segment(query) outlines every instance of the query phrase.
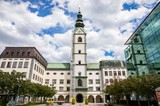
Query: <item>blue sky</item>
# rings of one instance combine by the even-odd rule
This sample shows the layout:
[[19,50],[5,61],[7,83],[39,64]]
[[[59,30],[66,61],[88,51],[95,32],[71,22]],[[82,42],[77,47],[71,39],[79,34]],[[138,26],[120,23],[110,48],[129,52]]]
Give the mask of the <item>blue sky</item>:
[[117,59],[124,60],[124,52],[125,47],[124,43],[133,32],[157,3],[157,0],[120,0],[115,2],[112,0],[68,0],[70,1],[64,0],[12,0],[8,1],[0,1],[1,6],[0,7],[0,28],[0,52],[2,52],[5,47],[12,46],[32,46],[36,47],[49,62],[69,62],[71,58],[71,43],[72,29],[73,31],[79,4],[82,12],[85,28],[87,34],[87,60],[90,62],[97,62],[101,60],[112,59]]

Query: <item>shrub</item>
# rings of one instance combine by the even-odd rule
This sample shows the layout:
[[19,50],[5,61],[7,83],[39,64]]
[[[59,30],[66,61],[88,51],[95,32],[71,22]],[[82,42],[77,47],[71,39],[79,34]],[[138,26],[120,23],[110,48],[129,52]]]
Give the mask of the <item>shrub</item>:
[[88,98],[86,98],[85,101],[85,105],[88,105]]
[[75,103],[75,98],[72,98],[72,105],[76,104]]

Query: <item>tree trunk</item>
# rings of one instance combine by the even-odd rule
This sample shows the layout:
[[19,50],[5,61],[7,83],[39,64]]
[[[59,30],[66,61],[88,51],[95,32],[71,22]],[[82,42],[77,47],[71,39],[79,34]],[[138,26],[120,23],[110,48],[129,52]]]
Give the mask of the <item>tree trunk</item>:
[[41,98],[41,104],[42,102],[42,96]]
[[44,95],[43,100],[44,104],[46,102],[45,97]]
[[129,103],[128,98],[127,100],[126,98],[127,106],[129,105]]
[[24,103],[25,96],[23,95],[22,103],[23,102]]
[[130,95],[125,95],[126,97],[127,105],[129,105],[130,97]]
[[140,102],[139,95],[137,95],[138,106],[140,106]]
[[147,99],[148,106],[150,106],[150,98],[148,96]]
[[30,95],[28,98],[28,102],[30,102]]

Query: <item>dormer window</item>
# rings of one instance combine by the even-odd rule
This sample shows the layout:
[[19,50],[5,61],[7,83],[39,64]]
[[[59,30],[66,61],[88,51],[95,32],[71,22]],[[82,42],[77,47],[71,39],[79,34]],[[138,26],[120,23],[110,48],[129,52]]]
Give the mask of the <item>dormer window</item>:
[[27,56],[30,56],[30,52],[29,53],[28,51]]
[[14,54],[14,52],[12,52],[11,55],[12,57]]
[[10,54],[8,53],[10,52],[6,52],[6,55]]
[[24,56],[25,52],[22,52],[22,56]]
[[17,57],[19,54],[19,52],[17,52]]
[[78,37],[78,42],[82,42],[82,38],[80,37]]

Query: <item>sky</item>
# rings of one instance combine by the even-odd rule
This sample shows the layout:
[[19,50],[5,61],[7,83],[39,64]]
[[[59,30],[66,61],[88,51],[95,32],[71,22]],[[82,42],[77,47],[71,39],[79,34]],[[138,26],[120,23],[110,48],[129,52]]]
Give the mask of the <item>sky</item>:
[[36,47],[37,49],[43,56],[48,62],[70,62],[71,58],[71,41],[72,33],[77,16],[78,9],[79,5],[82,13],[85,26],[85,30],[87,34],[87,61],[91,63],[95,62],[99,62],[101,60],[114,60],[116,59],[121,60],[125,60],[124,54],[124,50],[126,47],[125,42],[154,7],[158,2],[158,0],[0,0],[0,53],[7,47]]

